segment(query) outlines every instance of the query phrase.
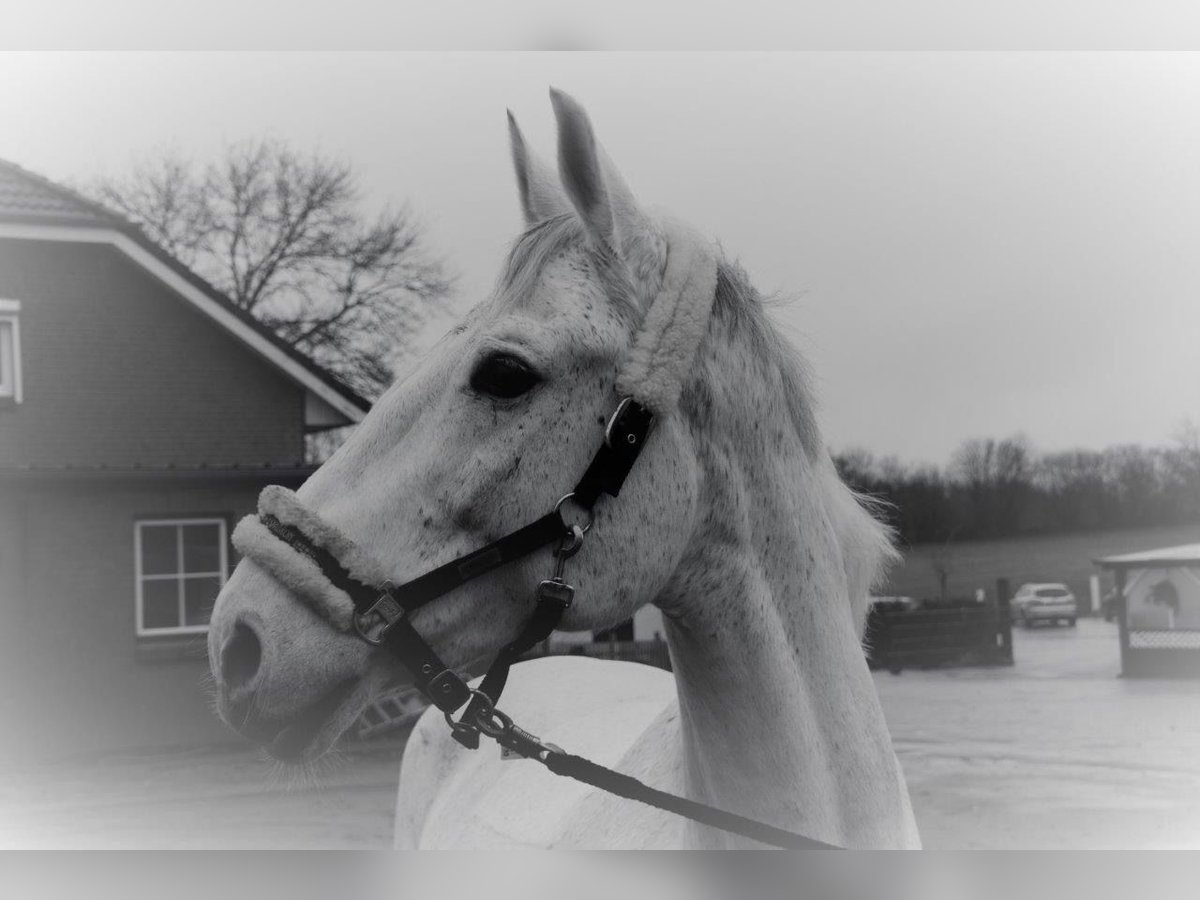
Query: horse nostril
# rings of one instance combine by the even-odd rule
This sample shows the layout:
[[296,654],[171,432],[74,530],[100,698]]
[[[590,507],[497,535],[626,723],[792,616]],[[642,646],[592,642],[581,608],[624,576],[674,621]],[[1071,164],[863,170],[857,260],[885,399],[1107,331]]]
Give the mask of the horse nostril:
[[242,621],[237,621],[232,635],[226,643],[221,656],[221,666],[222,676],[227,690],[235,692],[245,688],[252,682],[260,667],[262,653],[260,641],[254,631]]

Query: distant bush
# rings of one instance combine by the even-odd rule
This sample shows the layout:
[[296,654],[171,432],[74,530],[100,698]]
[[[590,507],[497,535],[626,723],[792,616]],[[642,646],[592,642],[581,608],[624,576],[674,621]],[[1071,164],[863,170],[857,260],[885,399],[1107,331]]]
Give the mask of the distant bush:
[[833,457],[840,474],[850,486],[883,502],[877,508],[904,546],[1032,535],[1158,526],[1200,524],[1200,426],[1184,421],[1170,446],[1119,445],[1096,451],[1082,449],[1039,455],[1022,435],[964,441],[946,467],[905,464],[895,457],[878,457],[866,450],[849,449]]

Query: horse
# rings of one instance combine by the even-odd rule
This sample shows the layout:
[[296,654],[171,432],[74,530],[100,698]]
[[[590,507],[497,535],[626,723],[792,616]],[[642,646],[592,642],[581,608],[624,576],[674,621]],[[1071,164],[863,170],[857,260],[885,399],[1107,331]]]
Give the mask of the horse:
[[[861,645],[869,589],[896,556],[889,532],[839,476],[820,435],[809,373],[797,353],[779,334],[742,269],[685,226],[641,206],[598,141],[587,113],[571,96],[551,90],[558,131],[558,170],[531,151],[510,111],[510,143],[524,223],[491,294],[380,399],[345,443],[300,487],[295,500],[351,544],[377,578],[401,581],[481,546],[552,507],[586,465],[622,385],[627,357],[642,347],[642,378],[660,403],[654,426],[618,497],[600,499],[587,538],[566,569],[577,592],[560,625],[568,631],[614,627],[647,603],[661,609],[672,670],[573,656],[548,656],[514,665],[501,706],[522,727],[662,790],[842,847],[919,847],[912,807]],[[287,564],[245,537],[244,555],[216,601],[207,638],[219,713],[229,725],[285,761],[304,762],[322,756],[401,671],[398,661],[355,635],[317,575],[288,575]],[[558,777],[529,759],[507,759],[491,744],[472,751],[455,742],[439,710],[430,708],[414,726],[402,758],[395,831],[397,847],[737,847],[755,842]],[[530,586],[547,577],[556,560],[544,549],[491,571],[411,614],[411,624],[451,667],[468,668],[514,638],[534,608]],[[699,303],[671,314],[672,329],[645,351],[653,304],[673,278],[688,278],[707,258],[712,268]]]

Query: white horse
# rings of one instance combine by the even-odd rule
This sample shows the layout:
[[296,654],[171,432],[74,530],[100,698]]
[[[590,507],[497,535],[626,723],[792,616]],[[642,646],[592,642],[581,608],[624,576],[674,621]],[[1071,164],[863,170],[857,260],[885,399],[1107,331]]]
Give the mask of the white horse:
[[[869,586],[893,554],[887,534],[839,479],[818,432],[804,366],[769,323],[758,297],[736,265],[719,261],[711,307],[673,409],[661,414],[619,497],[600,499],[593,529],[566,573],[579,590],[561,626],[573,630],[609,628],[650,602],[663,612],[674,674],[636,664],[555,656],[516,665],[500,706],[521,726],[565,748],[662,789],[823,841],[851,847],[915,847],[919,842],[910,802],[860,643]],[[381,563],[391,580],[400,583],[541,516],[576,482],[594,451],[615,400],[617,375],[664,280],[677,231],[644,212],[599,147],[585,112],[570,97],[551,91],[559,128],[559,172],[532,156],[510,116],[513,155],[525,224],[493,296],[434,348],[415,371],[385,394],[349,440],[297,493],[305,505]],[[222,716],[284,759],[312,759],[328,749],[374,695],[397,676],[398,662],[318,615],[306,588],[249,558],[242,561],[216,603],[208,640]],[[552,775],[534,760],[502,760],[494,743],[473,751],[456,745],[437,709],[418,722],[404,752],[395,835],[397,846],[716,847],[754,843]],[[412,614],[412,624],[450,665],[460,667],[489,656],[516,635],[533,607],[532,587],[551,573],[551,552],[546,549],[475,580]]]

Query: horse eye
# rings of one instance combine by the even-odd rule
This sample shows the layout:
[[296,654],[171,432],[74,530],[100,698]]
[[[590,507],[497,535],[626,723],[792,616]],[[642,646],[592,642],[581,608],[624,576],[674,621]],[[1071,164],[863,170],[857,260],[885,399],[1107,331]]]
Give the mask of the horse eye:
[[480,360],[471,375],[470,386],[477,393],[503,399],[514,398],[529,391],[541,380],[539,374],[515,356],[496,352]]

